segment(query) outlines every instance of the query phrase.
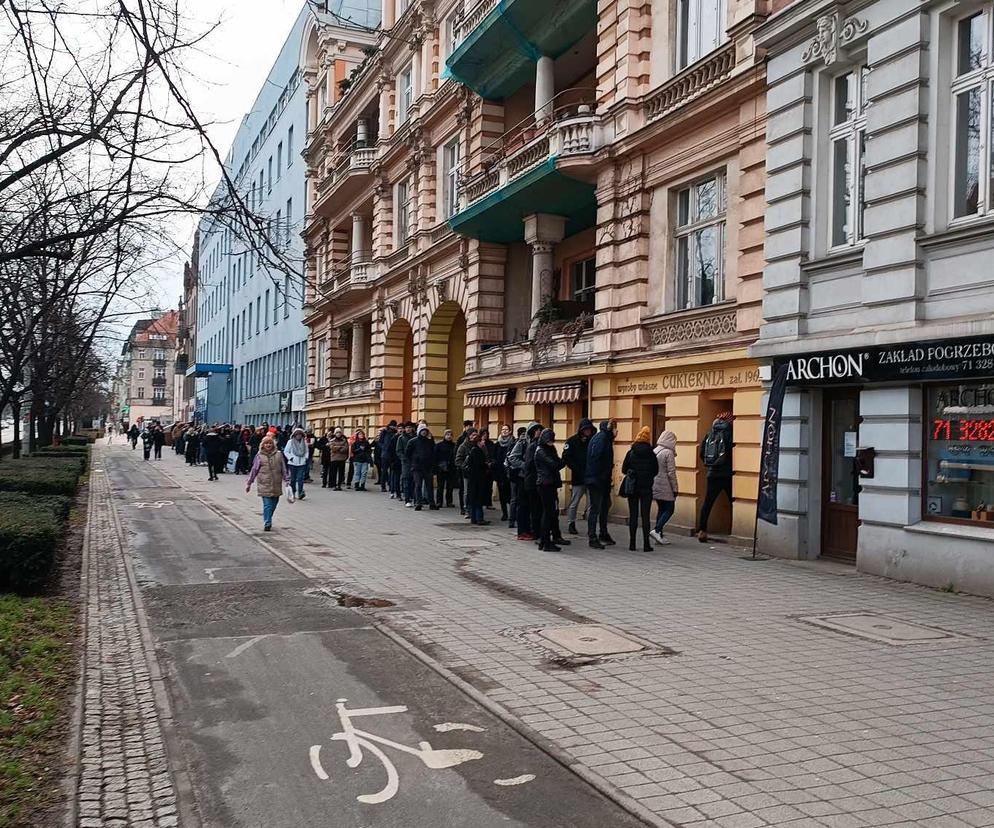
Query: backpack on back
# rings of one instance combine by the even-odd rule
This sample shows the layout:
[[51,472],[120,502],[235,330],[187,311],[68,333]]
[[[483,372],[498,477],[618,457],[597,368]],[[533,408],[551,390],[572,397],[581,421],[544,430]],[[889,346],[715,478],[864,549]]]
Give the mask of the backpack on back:
[[724,464],[728,455],[728,451],[727,440],[725,432],[712,428],[705,439],[703,454],[703,461],[706,467],[712,467],[719,466]]

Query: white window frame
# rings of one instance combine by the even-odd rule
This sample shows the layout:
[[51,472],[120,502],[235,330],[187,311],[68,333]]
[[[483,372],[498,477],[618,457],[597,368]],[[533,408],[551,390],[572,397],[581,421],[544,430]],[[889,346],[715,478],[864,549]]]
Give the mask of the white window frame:
[[442,45],[441,61],[444,62],[454,52],[456,47],[455,34],[455,27],[457,22],[462,14],[463,10],[461,4],[454,9],[444,18],[441,29]]
[[[980,9],[956,19],[953,27],[952,70],[952,80],[950,92],[950,141],[952,161],[949,178],[949,212],[951,223],[971,221],[994,213],[994,6],[987,4]],[[960,166],[958,132],[958,101],[961,95],[979,90],[980,100],[980,115],[977,170],[977,207],[975,211],[957,214],[957,179]],[[984,35],[984,52],[980,57],[980,67],[960,75],[958,63],[960,52],[960,24],[980,13]]]
[[142,348],[138,349],[138,354],[137,358],[142,360],[146,359],[146,349]]
[[399,181],[395,187],[395,214],[394,218],[395,234],[395,241],[397,248],[407,244],[412,231],[411,222],[411,211],[413,195],[411,191],[412,187],[412,182],[410,178]]
[[414,76],[413,69],[413,61],[398,73],[396,80],[397,102],[397,123],[398,127],[406,122],[409,117],[414,98],[413,80]]
[[138,386],[137,389],[137,395],[136,395],[138,399],[143,399],[145,398],[144,393],[144,386]]
[[327,352],[327,344],[326,339],[322,338],[317,340],[316,351],[316,384],[318,388],[324,388],[327,383],[327,366],[326,362]]
[[[868,103],[866,91],[866,79],[869,70],[865,63],[857,63],[831,77],[829,83],[829,127],[826,157],[829,170],[829,196],[827,200],[829,209],[828,238],[828,250],[838,250],[863,244],[863,220],[865,188],[865,145]],[[857,79],[854,85],[854,98],[851,111],[847,119],[836,124],[837,84],[848,75],[854,75]],[[837,145],[845,145],[849,168],[841,181],[835,162],[835,152]],[[836,238],[838,205],[844,201],[844,238]]]
[[166,368],[155,368],[153,372],[153,379],[166,379]]
[[[722,169],[695,178],[675,190],[673,231],[676,284],[676,310],[687,310],[699,307],[706,307],[718,304],[725,300],[725,288],[727,221],[727,186],[726,171]],[[712,301],[708,303],[701,302],[701,282],[700,273],[690,273],[698,247],[696,240],[700,232],[711,227],[716,227],[716,253],[717,259]],[[716,198],[717,202],[715,215],[698,220],[693,219],[698,201],[697,195],[702,184],[712,180],[716,182]],[[688,193],[688,222],[680,226],[680,199],[684,192]],[[688,271],[682,272],[680,251],[686,239]]]
[[443,145],[441,152],[442,156],[443,208],[443,219],[449,219],[458,212],[459,208],[458,188],[461,159],[461,145],[459,137],[455,136]]
[[164,402],[165,398],[166,398],[165,391],[166,390],[164,386],[160,387],[153,387],[153,401],[160,402]]
[[[595,254],[570,262],[570,279],[571,301],[583,303],[587,301],[587,295],[593,302],[596,292],[596,259]],[[579,267],[584,275],[592,276],[590,283],[578,288],[575,276]]]
[[[727,0],[677,0],[677,23],[675,41],[676,68],[678,72],[700,60],[715,50],[727,40]],[[717,29],[713,39],[707,38],[701,27],[701,10],[705,4],[710,5],[715,4],[714,11]]]

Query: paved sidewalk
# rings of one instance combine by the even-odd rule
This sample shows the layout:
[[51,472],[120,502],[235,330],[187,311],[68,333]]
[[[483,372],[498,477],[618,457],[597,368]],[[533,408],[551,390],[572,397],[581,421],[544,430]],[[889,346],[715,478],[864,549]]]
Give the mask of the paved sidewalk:
[[[304,573],[353,595],[388,599],[397,606],[374,611],[383,622],[598,775],[657,815],[661,824],[751,828],[755,826],[994,826],[994,602],[859,575],[844,567],[740,560],[733,551],[680,540],[652,554],[591,550],[581,542],[554,554],[512,540],[506,528],[470,529],[454,510],[415,513],[378,493],[330,492],[311,485],[305,502],[279,505],[272,533],[262,536],[258,497],[244,495],[244,477],[228,476],[208,484],[204,468],[190,469],[171,453],[158,467],[227,516],[256,533]],[[655,645],[656,652],[577,664],[538,642],[536,628],[605,624]],[[815,626],[803,618],[848,613],[872,613],[956,633],[927,643],[895,645]],[[884,634],[894,623],[884,618],[867,630]]]
[[79,752],[80,769],[76,799],[76,827],[81,828],[171,828],[179,824],[176,793],[167,761],[153,672],[150,668],[110,492],[98,449],[90,482],[89,517],[84,553],[84,580],[85,622],[83,704]]

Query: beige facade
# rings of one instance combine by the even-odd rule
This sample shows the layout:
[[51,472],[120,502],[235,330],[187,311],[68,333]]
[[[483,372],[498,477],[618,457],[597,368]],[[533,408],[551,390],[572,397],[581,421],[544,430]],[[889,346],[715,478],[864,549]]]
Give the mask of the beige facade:
[[[735,411],[735,504],[728,515],[716,515],[717,527],[741,537],[751,536],[758,468],[761,383],[745,349],[756,337],[761,317],[765,138],[764,71],[750,35],[766,8],[760,2],[715,2],[715,42],[680,43],[680,15],[709,13],[707,3],[580,2],[558,5],[543,18],[525,3],[414,2],[396,22],[389,1],[383,13],[388,32],[308,139],[307,160],[314,173],[307,234],[310,290],[307,321],[312,330],[309,421],[320,425],[377,426],[390,419],[425,418],[436,434],[469,418],[481,424],[548,422],[564,440],[584,417],[619,420],[619,447],[626,446],[642,424],[677,431],[681,490],[675,523],[691,528],[704,489],[696,448],[718,411]],[[535,48],[523,58],[497,28],[505,15]],[[316,46],[314,65],[342,70]]]
[[127,413],[121,412],[121,418],[130,423],[145,423],[156,420],[168,425],[174,421],[174,383],[177,341],[178,311],[169,311],[136,323],[123,349],[120,372],[123,381],[121,390],[122,396],[122,406],[128,407]]

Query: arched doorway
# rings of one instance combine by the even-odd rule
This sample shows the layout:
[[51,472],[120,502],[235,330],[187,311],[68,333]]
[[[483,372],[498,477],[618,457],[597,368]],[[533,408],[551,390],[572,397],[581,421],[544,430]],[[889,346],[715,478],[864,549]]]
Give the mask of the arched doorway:
[[463,397],[456,387],[465,375],[467,329],[465,316],[459,304],[453,300],[441,304],[433,315],[427,332],[424,395],[424,417],[436,438],[442,435],[445,428],[452,428],[456,433],[460,430],[464,412]]
[[384,376],[382,394],[382,412],[385,422],[393,419],[402,422],[412,419],[413,407],[413,378],[414,344],[413,331],[410,324],[407,320],[400,318],[395,321],[387,335],[385,345]]

